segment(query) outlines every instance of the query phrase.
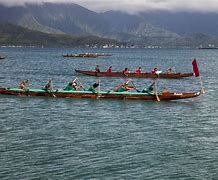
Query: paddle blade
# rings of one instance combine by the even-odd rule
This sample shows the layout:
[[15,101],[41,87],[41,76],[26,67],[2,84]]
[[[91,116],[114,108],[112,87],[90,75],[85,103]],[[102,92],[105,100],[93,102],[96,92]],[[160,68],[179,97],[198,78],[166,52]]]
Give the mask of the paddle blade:
[[193,69],[195,76],[195,77],[199,77],[200,75],[199,68],[198,70],[198,65],[196,60],[195,58],[192,62]]
[[158,95],[156,93],[156,99],[159,103],[160,101],[160,99]]

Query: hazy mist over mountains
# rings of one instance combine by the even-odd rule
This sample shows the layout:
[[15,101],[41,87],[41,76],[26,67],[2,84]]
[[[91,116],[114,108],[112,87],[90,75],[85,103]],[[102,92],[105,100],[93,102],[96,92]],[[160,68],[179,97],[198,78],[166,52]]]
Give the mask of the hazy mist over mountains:
[[30,3],[34,4],[53,3],[66,3],[70,4],[74,3],[79,5],[96,12],[117,11],[128,12],[126,13],[132,14],[136,14],[141,12],[156,11],[180,12],[204,12],[202,13],[211,12],[218,12],[218,0],[206,0],[208,1],[202,0],[145,0],[147,1],[139,0],[131,0],[133,1],[125,0],[71,0],[7,0],[9,1],[4,0],[0,0],[0,4],[10,7],[15,6],[23,6],[26,4]]
[[24,28],[49,34],[79,36],[94,36],[103,38],[114,39],[117,41],[132,44],[136,44],[140,46],[147,46],[152,45],[152,46],[175,47],[187,47],[206,46],[209,44],[213,44],[218,47],[218,13],[210,12],[205,13],[199,12],[175,12],[163,10],[142,12],[135,14],[129,14],[125,12],[117,11],[109,11],[98,13],[76,4],[68,3],[61,4],[59,3],[45,3],[41,4],[27,4],[24,6],[6,6],[0,5],[0,22],[7,22],[24,27]]

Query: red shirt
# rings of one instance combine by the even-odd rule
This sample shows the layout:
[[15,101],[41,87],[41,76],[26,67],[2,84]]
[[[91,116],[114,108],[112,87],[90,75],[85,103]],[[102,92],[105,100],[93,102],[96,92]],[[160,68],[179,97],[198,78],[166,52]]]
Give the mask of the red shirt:
[[156,74],[156,72],[159,70],[155,68],[155,69],[152,70],[151,73]]
[[137,73],[141,73],[143,71],[140,69],[138,69],[134,72]]
[[107,72],[112,72],[112,68],[110,68],[112,67],[108,68]]

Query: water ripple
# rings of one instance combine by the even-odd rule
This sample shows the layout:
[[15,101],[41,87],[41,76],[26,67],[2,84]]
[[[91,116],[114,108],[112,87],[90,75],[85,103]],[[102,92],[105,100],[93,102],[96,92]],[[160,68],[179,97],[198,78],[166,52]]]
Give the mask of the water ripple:
[[[141,64],[147,70],[160,65],[162,69],[166,68],[171,65],[177,67],[179,71],[190,71],[191,67],[187,66],[194,55],[205,60],[199,61],[206,91],[205,95],[195,99],[168,102],[118,101],[74,99],[15,97],[1,96],[0,101],[0,179],[6,180],[17,179],[162,179],[217,179],[218,130],[217,95],[217,73],[216,69],[218,53],[211,54],[207,51],[189,50],[147,50],[141,49],[122,50],[118,49],[108,50],[114,55],[110,58],[95,59],[91,61],[83,59],[79,61],[71,60],[66,61],[57,55],[57,52],[61,55],[70,49],[33,49],[6,49],[10,57],[1,67],[0,80],[1,86],[14,87],[20,79],[27,78],[31,79],[31,86],[42,87],[50,77],[54,78],[55,87],[62,88],[67,82],[75,77],[73,70],[75,68],[81,69],[94,67],[96,63],[101,64],[101,68],[106,68],[110,65],[119,70],[128,65],[130,69],[135,69]],[[166,88],[178,90],[197,90],[200,86],[199,80],[191,78],[183,80],[163,80],[159,82],[160,88]],[[101,78],[104,88],[112,88],[124,80],[120,78]],[[141,88],[151,83],[151,80],[138,80],[134,83]],[[82,81],[89,84],[98,79],[93,77],[79,76]],[[103,50],[97,49],[100,53]]]

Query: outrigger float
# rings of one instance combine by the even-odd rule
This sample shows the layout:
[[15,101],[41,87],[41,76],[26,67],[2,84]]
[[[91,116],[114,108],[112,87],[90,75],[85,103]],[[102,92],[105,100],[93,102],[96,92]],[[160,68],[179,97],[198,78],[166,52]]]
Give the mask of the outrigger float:
[[198,96],[202,93],[200,91],[198,92],[182,92],[184,93],[171,92],[153,93],[131,92],[124,92],[104,91],[98,91],[94,92],[90,91],[70,90],[71,91],[63,90],[50,90],[36,89],[30,88],[25,90],[17,88],[0,88],[0,94],[3,95],[25,96],[44,96],[49,97],[70,98],[80,98],[101,99],[112,99],[133,100],[159,100],[157,101],[164,100],[176,100],[180,99],[193,98]]
[[194,75],[193,73],[161,73],[157,74],[151,73],[132,73],[114,72],[103,72],[87,71],[79,70],[75,69],[76,72],[81,74],[90,76],[107,77],[118,77],[139,78],[165,78],[174,79],[181,78],[190,77]]

